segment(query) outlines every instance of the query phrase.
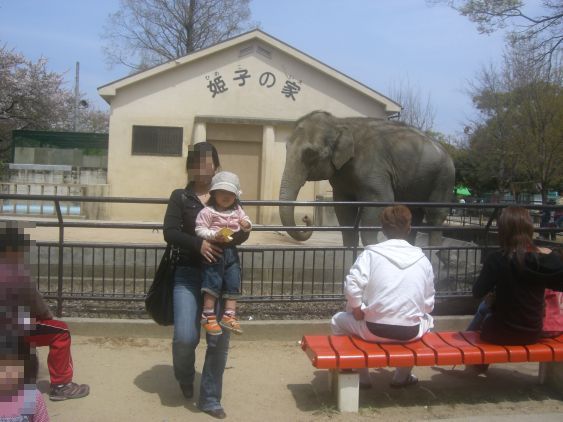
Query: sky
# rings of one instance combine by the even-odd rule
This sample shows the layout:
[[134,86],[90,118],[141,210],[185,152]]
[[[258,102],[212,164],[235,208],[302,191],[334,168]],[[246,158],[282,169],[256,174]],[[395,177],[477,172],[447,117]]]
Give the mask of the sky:
[[[429,96],[436,112],[434,129],[449,135],[459,135],[468,121],[475,113],[467,92],[469,85],[483,66],[500,61],[504,47],[504,34],[500,32],[484,35],[478,33],[475,24],[444,5],[432,6],[421,0],[251,0],[252,20],[259,23],[262,30],[385,95],[395,86],[407,84],[420,91],[424,99]],[[29,59],[48,58],[48,69],[64,74],[69,88],[74,88],[75,63],[80,61],[80,89],[94,106],[108,110],[108,106],[97,92],[98,87],[127,75],[130,70],[124,67],[108,68],[102,49],[104,41],[101,37],[109,15],[119,9],[119,0],[0,0],[0,44],[23,54]]]

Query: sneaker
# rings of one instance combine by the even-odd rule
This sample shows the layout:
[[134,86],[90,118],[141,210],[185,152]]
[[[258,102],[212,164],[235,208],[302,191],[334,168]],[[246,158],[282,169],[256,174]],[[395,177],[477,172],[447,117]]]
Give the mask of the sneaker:
[[207,315],[203,314],[202,316],[201,323],[202,326],[209,335],[215,336],[220,335],[222,334],[222,330],[218,323],[215,315]]
[[220,322],[219,321],[220,326],[227,330],[239,335],[243,333],[237,318],[234,316],[224,314]]
[[69,382],[69,383],[58,386],[51,386],[49,397],[50,401],[61,401],[69,399],[75,399],[84,397],[88,395],[90,391],[90,387],[84,383],[80,385],[73,382]]

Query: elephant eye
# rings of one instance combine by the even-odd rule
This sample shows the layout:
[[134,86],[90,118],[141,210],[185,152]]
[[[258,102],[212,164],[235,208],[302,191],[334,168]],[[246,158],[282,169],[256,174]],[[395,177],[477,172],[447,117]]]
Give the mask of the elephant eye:
[[305,164],[313,164],[317,162],[319,157],[318,151],[315,150],[311,148],[305,148],[302,153],[302,162]]

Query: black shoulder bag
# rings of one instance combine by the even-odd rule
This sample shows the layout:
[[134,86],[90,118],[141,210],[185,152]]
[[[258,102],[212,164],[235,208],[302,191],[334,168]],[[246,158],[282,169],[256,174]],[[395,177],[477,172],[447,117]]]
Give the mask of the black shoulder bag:
[[174,321],[173,308],[173,298],[174,274],[178,257],[177,250],[168,244],[155,274],[153,282],[145,298],[145,308],[147,312],[156,323],[164,326],[173,325]]

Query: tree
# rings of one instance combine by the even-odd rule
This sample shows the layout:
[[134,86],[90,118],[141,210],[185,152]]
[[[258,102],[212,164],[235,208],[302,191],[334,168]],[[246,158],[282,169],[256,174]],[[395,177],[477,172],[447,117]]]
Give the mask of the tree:
[[399,103],[403,108],[400,114],[399,120],[417,128],[424,132],[430,131],[433,127],[436,113],[434,106],[432,105],[430,95],[424,98],[419,88],[414,88],[408,80],[406,82],[402,81],[397,84],[392,84],[389,90],[389,96]]
[[490,33],[499,29],[510,28],[508,36],[512,44],[519,44],[527,41],[534,60],[538,62],[551,61],[561,53],[563,38],[563,0],[542,0],[542,12],[535,17],[526,12],[525,2],[521,0],[429,0],[433,3],[446,3],[464,16],[475,22],[480,33]]
[[[13,130],[27,129],[32,130],[72,130],[74,103],[74,95],[72,91],[66,88],[63,75],[55,72],[49,71],[47,67],[48,61],[44,57],[35,62],[28,60],[21,54],[2,46],[0,50],[0,161],[4,161],[8,156],[11,145],[11,135]],[[94,109],[80,112],[79,128],[83,130],[95,129],[100,130],[107,129],[108,113]]]
[[556,67],[544,65],[535,61],[531,51],[525,46],[516,45],[506,52],[500,70],[490,66],[483,69],[474,82],[471,93],[473,102],[479,113],[479,119],[469,125],[471,155],[479,179],[493,181],[498,189],[505,190],[514,182],[531,182],[539,187],[545,203],[548,189],[559,187],[563,179],[563,141],[563,74],[561,63],[555,63]]
[[97,109],[97,108],[90,107],[82,111],[79,115],[77,131],[87,132],[102,133],[107,133],[109,129],[109,112],[104,110]]
[[18,129],[59,129],[69,125],[69,115],[68,110],[72,107],[73,99],[71,92],[64,89],[64,83],[62,75],[47,70],[47,60],[43,58],[34,63],[28,60],[22,55],[4,46],[0,48],[0,148],[3,153],[10,147],[11,131]]
[[104,51],[109,65],[122,64],[137,71],[175,59],[229,38],[248,28],[251,13],[249,5],[250,0],[120,0],[120,9],[109,16],[103,36],[107,42]]

